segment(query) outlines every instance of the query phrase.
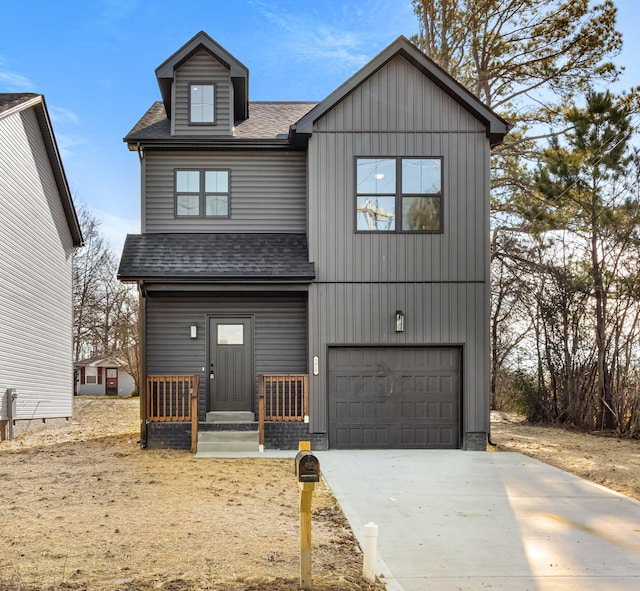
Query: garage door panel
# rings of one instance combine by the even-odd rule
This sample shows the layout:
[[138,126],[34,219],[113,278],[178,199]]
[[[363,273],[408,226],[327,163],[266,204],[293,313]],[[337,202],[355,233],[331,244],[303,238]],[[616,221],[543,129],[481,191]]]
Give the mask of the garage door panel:
[[456,348],[410,347],[384,348],[337,348],[329,350],[329,443],[332,448],[455,448],[459,447],[460,419],[460,350]]

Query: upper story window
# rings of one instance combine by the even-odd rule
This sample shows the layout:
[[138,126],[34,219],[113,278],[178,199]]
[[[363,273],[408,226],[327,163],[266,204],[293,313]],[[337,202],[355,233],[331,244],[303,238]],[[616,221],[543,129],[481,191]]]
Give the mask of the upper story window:
[[405,158],[356,158],[356,231],[371,232],[414,232],[441,233],[443,226],[442,189],[442,158],[425,158],[407,157]]
[[223,170],[190,169],[192,170],[175,170],[176,204],[176,216],[181,217],[229,217],[230,205],[230,170]]
[[215,85],[211,83],[207,83],[201,84],[192,82],[189,86],[190,100],[189,110],[190,116],[189,120],[190,124],[211,124],[215,123]]

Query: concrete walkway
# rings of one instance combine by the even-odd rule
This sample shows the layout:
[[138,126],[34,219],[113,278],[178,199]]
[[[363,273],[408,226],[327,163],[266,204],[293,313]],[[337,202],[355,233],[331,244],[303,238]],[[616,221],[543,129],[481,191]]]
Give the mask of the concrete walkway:
[[336,497],[362,546],[365,523],[372,521],[379,525],[377,572],[383,575],[389,590],[420,591],[473,591],[490,589],[496,591],[634,591],[640,590],[640,503],[520,454],[487,452],[394,450],[390,451],[339,451],[315,452],[320,461],[323,476]]

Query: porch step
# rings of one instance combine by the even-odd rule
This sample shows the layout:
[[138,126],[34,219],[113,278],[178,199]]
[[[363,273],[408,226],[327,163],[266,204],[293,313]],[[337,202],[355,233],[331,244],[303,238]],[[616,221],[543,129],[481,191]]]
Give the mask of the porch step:
[[222,431],[202,431],[198,433],[198,441],[196,458],[208,453],[225,452],[259,452],[259,440],[257,431],[232,431],[224,430]]
[[208,423],[225,422],[237,423],[254,422],[255,420],[255,416],[253,412],[249,411],[212,411],[206,413],[206,420]]

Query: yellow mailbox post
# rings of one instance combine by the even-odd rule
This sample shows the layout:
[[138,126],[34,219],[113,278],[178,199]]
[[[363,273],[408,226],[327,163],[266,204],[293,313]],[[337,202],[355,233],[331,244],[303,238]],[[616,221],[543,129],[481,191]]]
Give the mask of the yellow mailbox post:
[[299,507],[300,519],[300,584],[305,589],[311,589],[311,511],[312,497],[316,482],[320,482],[320,467],[318,459],[313,455],[309,449],[302,449],[305,445],[301,442],[301,448],[295,459],[295,473],[298,481],[300,493]]

